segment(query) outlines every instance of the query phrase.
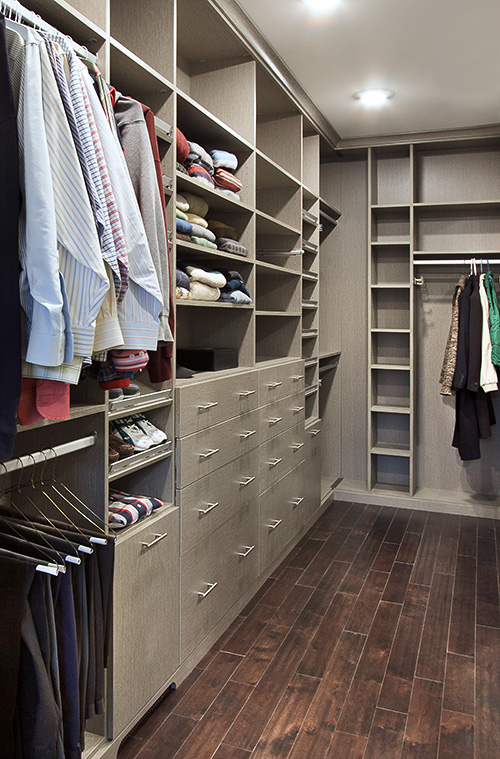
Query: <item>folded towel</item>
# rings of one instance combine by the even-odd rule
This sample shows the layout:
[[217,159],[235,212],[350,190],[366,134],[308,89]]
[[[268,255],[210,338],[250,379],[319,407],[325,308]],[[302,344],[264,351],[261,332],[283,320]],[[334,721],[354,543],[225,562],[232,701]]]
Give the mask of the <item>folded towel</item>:
[[217,247],[218,249],[224,252],[230,253],[247,257],[248,255],[248,251],[246,247],[242,244],[228,238],[219,237],[216,239]]
[[178,241],[187,242],[191,242],[191,236],[185,233],[183,233],[176,231],[176,240]]
[[208,225],[208,229],[212,231],[217,236],[215,237],[228,238],[234,240],[238,240],[238,234],[236,229],[228,225],[223,222],[216,220],[207,220]]
[[177,137],[176,141],[177,149],[177,161],[182,164],[187,158],[189,154],[190,150],[188,142],[186,138],[179,128],[177,128],[176,133]]
[[199,163],[206,168],[209,173],[213,175],[214,169],[213,160],[209,153],[200,145],[192,141],[188,141],[189,149],[189,154],[187,158],[187,162],[195,163]]
[[176,217],[185,221],[187,221],[189,220],[187,214],[178,208],[176,208]]
[[239,194],[236,193],[231,190],[224,188],[220,186],[216,186],[215,189],[220,193],[231,199],[231,200],[240,202],[241,199]]
[[251,298],[243,292],[238,290],[236,290],[230,293],[221,293],[219,300],[223,302],[242,303],[252,303]]
[[176,199],[176,207],[185,213],[189,212],[189,204],[185,197],[181,194],[177,192]]
[[191,235],[193,229],[193,225],[189,223],[189,222],[179,218],[176,218],[176,231],[182,233],[186,234]]
[[190,223],[199,225],[206,229],[208,226],[207,221],[202,217],[196,214],[192,213],[187,213],[187,219]]
[[190,234],[199,237],[203,238],[210,241],[214,244],[216,239],[214,233],[210,231],[210,230],[196,224],[191,224],[192,228]]
[[235,193],[242,189],[242,184],[240,180],[233,174],[229,171],[222,168],[216,168],[214,175],[214,179],[217,186],[226,189],[230,190]]
[[211,150],[210,153],[213,163],[214,168],[224,168],[232,170],[236,170],[238,166],[238,161],[237,156],[233,154],[223,150]]
[[186,288],[177,286],[176,289],[176,299],[184,299],[188,300],[193,298],[192,297],[191,292],[187,289]]
[[203,245],[205,247],[212,249],[217,250],[217,245],[208,240],[204,238],[198,237],[195,235],[191,235],[191,239],[192,243],[199,245]]
[[201,183],[206,185],[212,189],[214,189],[215,185],[214,181],[210,174],[201,164],[197,163],[193,163],[187,167],[187,172],[190,177]]
[[185,271],[189,275],[192,285],[194,281],[200,282],[215,288],[223,288],[226,284],[226,278],[218,271],[208,271],[202,268],[188,265]]
[[219,288],[210,286],[201,282],[195,281],[191,281],[191,288],[190,292],[192,301],[193,300],[215,301],[218,300],[220,296],[220,292]]
[[226,285],[222,288],[222,293],[228,293],[233,292],[238,290],[244,293],[249,297],[251,297],[249,292],[242,281],[239,279],[232,279],[227,281]]
[[190,282],[189,275],[185,272],[178,268],[176,270],[176,286],[184,288],[188,290],[190,289]]
[[188,204],[188,209],[185,209],[190,213],[195,214],[201,217],[206,217],[209,209],[208,203],[201,197],[192,193],[188,192],[184,192],[183,195]]

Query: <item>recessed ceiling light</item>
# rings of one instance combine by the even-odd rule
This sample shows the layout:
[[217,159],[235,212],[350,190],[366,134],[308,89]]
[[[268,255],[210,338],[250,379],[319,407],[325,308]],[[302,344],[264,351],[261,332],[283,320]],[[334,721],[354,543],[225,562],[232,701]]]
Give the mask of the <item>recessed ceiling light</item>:
[[361,101],[364,105],[374,107],[384,104],[389,99],[393,97],[395,93],[393,91],[386,89],[368,89],[359,91],[353,94],[353,98]]
[[333,9],[334,5],[335,6],[339,4],[340,0],[299,0],[299,2],[314,13],[326,13]]

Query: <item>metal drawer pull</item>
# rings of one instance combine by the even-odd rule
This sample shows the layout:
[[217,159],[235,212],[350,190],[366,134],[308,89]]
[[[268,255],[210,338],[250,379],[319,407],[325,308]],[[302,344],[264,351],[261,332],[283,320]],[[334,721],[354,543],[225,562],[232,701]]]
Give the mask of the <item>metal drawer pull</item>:
[[314,436],[318,435],[320,433],[320,429],[311,429],[310,432],[311,435]]
[[304,378],[304,375],[302,374],[300,375],[296,375],[292,376],[292,380],[294,381],[298,381]]
[[203,515],[207,514],[208,513],[214,509],[219,505],[219,502],[215,502],[211,503],[207,503],[208,508],[204,509],[198,509],[199,513]]
[[273,425],[278,424],[281,420],[282,422],[283,417],[278,417],[274,418],[269,420],[268,419],[269,425]]
[[209,409],[218,405],[218,402],[210,402],[210,403],[203,405],[198,406],[198,409],[201,410],[205,410]]
[[155,536],[154,540],[149,543],[143,542],[142,541],[142,546],[145,548],[149,548],[151,547],[162,540],[167,537],[168,533],[169,532],[166,532],[162,534],[155,534]]
[[298,506],[304,501],[304,497],[300,497],[293,500],[291,502],[294,507]]
[[253,390],[249,390],[245,391],[239,392],[239,396],[242,397],[247,397],[253,394],[257,391]]
[[304,410],[305,407],[303,406],[299,406],[297,407],[293,407],[292,410],[294,413],[298,413],[303,410]]
[[238,555],[243,558],[244,558],[247,556],[254,550],[255,546],[253,545],[251,546],[244,546],[245,550],[246,548],[245,552],[238,552]]
[[247,486],[248,485],[256,479],[255,476],[249,476],[243,481],[239,481],[239,483],[238,484],[242,486]]
[[268,383],[268,387],[271,389],[274,389],[282,385],[284,383],[280,381],[276,381],[274,382]]
[[283,459],[282,458],[278,458],[267,462],[270,467],[273,467],[279,464]]
[[278,520],[273,520],[274,524],[268,524],[267,526],[268,528],[273,530],[277,528],[282,522],[284,520],[280,519]]
[[251,437],[252,435],[256,433],[256,430],[251,430],[244,433],[240,433],[240,437],[244,439]]
[[203,453],[199,454],[199,457],[203,459],[206,459],[214,455],[219,452],[220,449],[208,449],[210,450],[206,453]]
[[299,442],[301,443],[292,444],[291,447],[294,451],[298,451],[299,450],[304,446],[304,442]]
[[208,596],[208,594],[218,585],[218,581],[214,583],[205,583],[208,587],[206,591],[204,592],[198,591],[197,594],[200,598],[204,598]]

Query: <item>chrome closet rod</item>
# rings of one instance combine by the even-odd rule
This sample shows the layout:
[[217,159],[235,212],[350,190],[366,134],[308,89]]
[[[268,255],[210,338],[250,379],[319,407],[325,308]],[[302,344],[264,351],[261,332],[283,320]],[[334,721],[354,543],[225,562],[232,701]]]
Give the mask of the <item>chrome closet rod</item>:
[[55,458],[93,446],[97,440],[97,433],[84,437],[46,449],[3,462],[0,464],[0,474],[10,472],[44,462],[49,459]]
[[500,259],[495,259],[487,258],[481,257],[483,258],[461,259],[449,259],[427,260],[414,260],[413,263],[415,265],[469,265],[475,261],[479,266],[481,261],[485,263],[494,264],[500,264]]

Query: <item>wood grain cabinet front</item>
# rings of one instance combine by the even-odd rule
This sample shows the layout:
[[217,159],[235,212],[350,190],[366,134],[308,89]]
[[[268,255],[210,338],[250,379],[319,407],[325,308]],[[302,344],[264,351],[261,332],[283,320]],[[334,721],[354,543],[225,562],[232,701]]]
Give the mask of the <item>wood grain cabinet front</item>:
[[259,485],[260,492],[264,492],[288,472],[293,469],[304,460],[305,437],[303,425],[299,424],[287,430],[282,434],[273,438],[262,445],[259,449],[260,456]]
[[297,533],[299,519],[297,510],[303,502],[299,499],[305,498],[304,492],[307,484],[304,480],[304,465],[302,461],[298,466],[287,474],[260,496],[260,574],[266,573],[269,566],[277,559]]
[[261,444],[301,421],[304,422],[304,417],[305,405],[303,392],[299,392],[266,405],[260,408],[260,442]]
[[258,401],[260,406],[265,405],[295,393],[303,391],[304,387],[304,364],[302,360],[291,361],[269,367],[263,368],[258,371]]

